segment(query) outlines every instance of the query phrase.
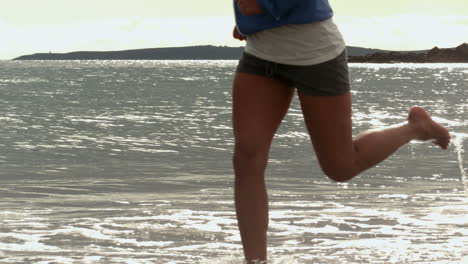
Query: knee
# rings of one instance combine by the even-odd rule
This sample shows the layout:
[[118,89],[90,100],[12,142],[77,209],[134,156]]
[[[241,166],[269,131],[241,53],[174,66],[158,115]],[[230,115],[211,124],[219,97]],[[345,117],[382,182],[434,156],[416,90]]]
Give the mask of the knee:
[[322,170],[327,177],[336,182],[346,182],[358,175],[358,173],[352,163],[343,163],[337,162],[336,164],[332,165],[321,165]]
[[267,165],[268,157],[268,150],[264,148],[258,146],[252,145],[236,145],[232,159],[236,178],[236,180],[240,180],[245,178],[252,179],[262,177]]
[[326,176],[330,179],[336,182],[346,182],[350,180],[356,176],[357,175],[346,173],[347,172],[331,173],[325,172]]
[[268,158],[268,151],[256,146],[250,145],[252,146],[236,146],[234,151],[233,158],[233,164],[235,168],[239,167],[249,167],[253,166],[266,165]]

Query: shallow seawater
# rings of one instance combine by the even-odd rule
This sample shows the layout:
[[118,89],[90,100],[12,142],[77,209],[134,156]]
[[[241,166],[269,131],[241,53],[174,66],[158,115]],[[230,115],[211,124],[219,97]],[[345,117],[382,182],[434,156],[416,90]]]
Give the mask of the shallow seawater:
[[[242,263],[242,251],[234,213],[231,163],[230,159],[233,143],[230,120],[230,85],[236,61],[36,61],[30,62],[2,61],[0,76],[0,226],[0,263],[64,263]],[[448,150],[444,151],[429,143],[414,142],[403,147],[392,157],[347,183],[332,183],[320,171],[305,129],[297,99],[293,104],[273,143],[267,175],[270,203],[269,253],[271,263],[466,263],[468,239],[468,187],[466,178],[468,139],[468,64],[350,64],[353,89],[353,116],[355,133],[405,121],[408,107],[421,105],[434,115],[435,119],[449,128],[454,139]]]

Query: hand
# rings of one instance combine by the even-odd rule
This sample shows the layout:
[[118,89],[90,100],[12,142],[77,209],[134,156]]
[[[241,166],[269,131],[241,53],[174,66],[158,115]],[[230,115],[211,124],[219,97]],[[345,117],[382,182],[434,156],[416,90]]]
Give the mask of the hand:
[[264,12],[263,11],[259,5],[258,2],[258,0],[237,0],[237,3],[240,10],[240,13],[243,15],[249,16],[250,15],[256,15],[261,14]]
[[240,33],[237,28],[238,27],[234,27],[233,33],[233,37],[236,39],[241,40],[241,41],[246,40],[246,37],[244,35],[240,34]]

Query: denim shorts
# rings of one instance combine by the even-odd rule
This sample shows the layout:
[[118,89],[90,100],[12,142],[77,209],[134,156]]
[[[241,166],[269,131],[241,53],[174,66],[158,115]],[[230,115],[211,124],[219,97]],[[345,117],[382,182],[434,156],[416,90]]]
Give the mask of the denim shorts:
[[307,96],[336,96],[346,93],[350,91],[349,75],[346,48],[340,55],[333,59],[316,65],[304,66],[291,65],[276,63],[261,59],[245,52],[242,54],[237,67],[236,72],[240,72],[254,74],[264,76],[268,78],[284,81],[289,87],[293,87],[297,89],[299,94]]

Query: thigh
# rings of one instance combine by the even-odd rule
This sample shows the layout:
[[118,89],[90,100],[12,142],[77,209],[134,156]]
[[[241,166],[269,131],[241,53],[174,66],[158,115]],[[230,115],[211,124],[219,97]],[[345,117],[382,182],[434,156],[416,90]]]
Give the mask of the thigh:
[[351,107],[351,93],[347,93],[336,96],[310,96],[300,95],[300,100],[305,122],[318,159],[323,171],[332,170],[339,167],[343,169],[347,167],[351,168],[353,161],[353,145]]
[[237,72],[234,79],[233,88],[233,127],[236,146],[236,150],[253,151],[268,151],[270,145],[275,133],[287,111],[294,93],[294,89],[289,87],[283,82],[258,75],[249,73]]

